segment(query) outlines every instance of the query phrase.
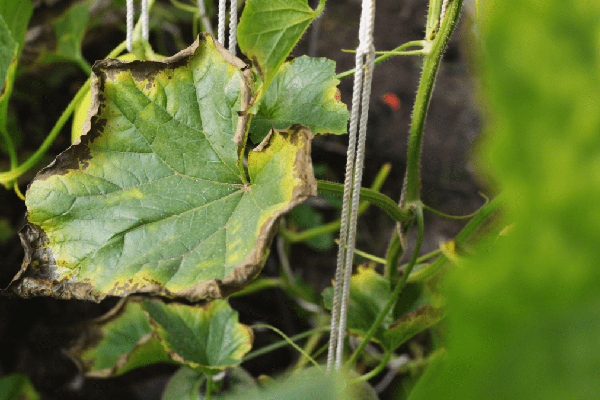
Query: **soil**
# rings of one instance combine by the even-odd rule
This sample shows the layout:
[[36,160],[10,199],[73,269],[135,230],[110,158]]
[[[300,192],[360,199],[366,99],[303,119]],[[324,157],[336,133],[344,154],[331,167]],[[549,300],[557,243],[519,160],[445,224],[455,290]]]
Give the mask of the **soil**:
[[[43,399],[130,399],[159,400],[166,383],[176,368],[168,365],[159,365],[135,371],[113,379],[83,379],[70,359],[62,351],[77,335],[82,323],[103,314],[117,302],[111,298],[99,304],[38,298],[28,300],[2,297],[0,301],[0,376],[16,372],[28,375]],[[447,50],[438,76],[425,129],[422,164],[422,198],[424,203],[445,213],[458,215],[471,213],[484,203],[478,191],[483,190],[474,175],[474,164],[469,161],[481,126],[481,116],[475,104],[474,81],[468,57],[471,34],[470,15],[463,15]],[[383,163],[391,163],[392,171],[381,191],[393,199],[399,198],[404,172],[411,112],[421,69],[420,57],[398,55],[376,66],[370,105],[364,186],[369,186]],[[17,80],[9,111],[14,114],[22,132],[18,158],[22,160],[37,149],[86,77],[76,66],[63,63],[34,68],[26,65],[47,43],[39,38],[27,42],[21,65],[26,67]],[[339,51],[356,48],[360,7],[360,0],[329,0],[316,35],[306,34],[293,52],[295,56],[309,53],[336,61],[338,73],[353,68],[354,54]],[[423,38],[426,13],[426,0],[377,0],[375,43],[377,50],[390,50],[405,42]],[[290,336],[310,328],[305,319],[297,319],[298,306],[281,291],[274,289],[231,301],[232,307],[239,311],[241,322],[249,324],[260,322],[277,326]],[[23,252],[16,233],[25,222],[25,205],[15,194],[2,188],[0,192],[0,220],[8,222],[10,229],[0,242],[0,286],[5,288],[21,265]],[[293,245],[290,251],[291,269],[319,292],[329,285],[334,273],[336,250],[316,251],[304,245]],[[384,256],[394,225],[384,212],[371,207],[359,221],[357,247],[376,255]],[[83,52],[90,63],[102,57],[123,40],[124,13],[122,9],[108,15],[103,22],[86,35]],[[343,182],[347,135],[319,137],[313,144],[313,164],[327,166],[325,178]],[[457,234],[465,222],[444,219],[426,212],[426,237],[422,253],[431,251]],[[276,375],[296,360],[297,352],[286,348],[255,359],[243,366],[253,375]],[[29,28],[28,38],[71,4],[73,0],[38,1]],[[183,23],[163,31],[153,30],[151,40],[158,44],[160,53],[171,55],[178,51],[170,32],[180,32],[182,38],[192,39],[191,25]],[[18,180],[23,192],[37,172],[69,145],[71,124],[67,124],[42,162]],[[273,248],[262,274],[276,276],[279,272],[277,250]],[[328,221],[335,219],[339,211],[321,202],[311,201]],[[345,78],[339,85],[343,102],[351,104],[352,78]],[[400,398],[402,384],[398,378],[380,398]],[[276,337],[267,331],[256,335],[255,348],[272,342]],[[400,103],[397,109],[386,102],[386,94],[396,95]],[[430,342],[425,334],[416,341],[426,350]],[[0,165],[1,170],[8,170],[7,157],[3,153]],[[405,351],[411,355],[414,349],[407,347]]]

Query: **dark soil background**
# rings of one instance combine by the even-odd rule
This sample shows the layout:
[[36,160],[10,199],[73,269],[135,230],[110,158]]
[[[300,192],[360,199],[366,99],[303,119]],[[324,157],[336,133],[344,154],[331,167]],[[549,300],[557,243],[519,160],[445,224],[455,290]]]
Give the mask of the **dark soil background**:
[[[165,364],[144,368],[113,379],[84,379],[62,350],[75,338],[83,323],[106,312],[117,302],[114,298],[100,304],[39,298],[28,300],[2,297],[0,301],[0,376],[16,372],[29,376],[43,399],[159,399],[166,383],[176,368]],[[425,129],[422,165],[422,197],[425,204],[449,214],[468,214],[484,204],[468,158],[481,126],[473,92],[474,81],[468,57],[471,34],[471,15],[465,10],[441,65]],[[54,38],[47,34],[50,21],[76,1],[72,0],[38,0],[27,34],[27,39],[9,110],[22,133],[18,151],[21,162],[38,148],[86,77],[74,64],[63,63],[37,67],[33,62],[43,49],[52,48]],[[399,198],[404,172],[411,112],[421,69],[421,59],[416,56],[398,56],[378,65],[375,70],[368,128],[367,153],[364,186],[369,186],[383,163],[391,163],[392,171],[382,191],[393,199]],[[339,73],[353,68],[354,54],[339,51],[356,48],[360,0],[329,0],[316,32],[307,32],[293,53],[294,57],[304,54],[334,59]],[[377,50],[391,50],[402,43],[423,38],[427,0],[377,0],[375,43]],[[290,336],[310,328],[305,319],[296,318],[298,307],[282,290],[266,290],[259,294],[231,300],[232,306],[239,311],[241,322],[249,324],[261,322],[277,326]],[[0,219],[5,226],[0,243],[0,285],[5,288],[20,266],[24,254],[16,233],[24,225],[25,205],[13,192],[0,187]],[[125,38],[124,1],[115,1],[100,23],[86,35],[82,52],[89,62],[102,58]],[[319,292],[329,285],[334,274],[336,250],[316,251],[304,245],[294,245],[291,249],[291,269]],[[383,257],[393,229],[393,223],[384,212],[372,207],[359,220],[357,248]],[[344,174],[347,135],[317,138],[313,145],[313,163],[328,166],[324,178],[341,182]],[[151,40],[160,54],[172,55],[193,40],[190,22],[161,21],[155,14]],[[465,222],[448,220],[426,213],[426,238],[422,252],[429,252],[456,235]],[[287,348],[256,359],[243,365],[252,375],[274,375],[283,371],[297,359],[297,352]],[[18,179],[22,191],[39,170],[70,144],[70,127],[68,123],[52,146],[43,162]],[[381,398],[403,398],[401,376],[381,394]],[[277,252],[274,248],[262,274],[276,276],[279,272]],[[337,210],[320,201],[312,200],[312,204],[329,220],[337,218]],[[343,101],[350,105],[352,78],[345,78],[339,86]],[[255,349],[271,342],[277,337],[267,332],[256,334]],[[383,98],[388,93],[397,96],[401,104],[395,111]],[[2,152],[0,170],[8,170],[8,157]],[[429,341],[426,335],[417,339],[426,351]],[[98,0],[99,8],[109,6],[111,1]],[[414,347],[406,346],[406,353],[413,356]],[[170,8],[167,0],[158,3]]]

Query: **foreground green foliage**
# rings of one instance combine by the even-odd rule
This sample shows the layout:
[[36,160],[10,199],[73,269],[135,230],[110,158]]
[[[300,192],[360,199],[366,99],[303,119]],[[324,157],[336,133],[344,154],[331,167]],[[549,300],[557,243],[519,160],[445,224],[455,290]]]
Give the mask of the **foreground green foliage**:
[[598,203],[600,196],[599,164],[600,150],[600,72],[599,28],[600,6],[597,2],[549,1],[536,3],[491,1],[486,3],[485,24],[481,24],[485,57],[482,63],[485,92],[493,123],[488,124],[487,140],[479,155],[479,165],[504,188],[507,206],[507,220],[514,224],[508,233],[495,242],[491,251],[466,259],[449,277],[447,293],[450,326],[447,362],[420,384],[411,399],[445,398],[528,399],[568,398],[595,399],[600,391],[600,335],[599,260],[598,251],[600,218]]

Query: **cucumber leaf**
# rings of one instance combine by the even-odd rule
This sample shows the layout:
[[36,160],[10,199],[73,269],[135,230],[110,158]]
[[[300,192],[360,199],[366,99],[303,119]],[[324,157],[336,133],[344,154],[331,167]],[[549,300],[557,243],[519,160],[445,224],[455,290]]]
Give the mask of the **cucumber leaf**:
[[389,328],[384,334],[385,342],[385,346],[388,350],[393,351],[415,335],[437,324],[442,319],[444,314],[441,309],[437,309],[429,305],[418,306],[415,310],[406,313],[397,320],[392,323]]
[[203,373],[214,373],[225,368],[238,365],[243,355],[250,350],[253,338],[251,329],[238,323],[238,314],[224,300],[216,300],[204,306],[191,306],[173,303],[165,304],[160,301],[129,301],[121,308],[98,321],[92,323],[84,329],[78,345],[69,350],[69,354],[87,377],[104,378],[116,376],[137,368],[156,363],[164,362],[184,365]]
[[179,363],[209,374],[214,374],[226,368],[240,365],[243,356],[251,349],[253,338],[252,330],[248,327],[238,323],[238,313],[232,309],[225,300],[216,300],[203,307],[199,306],[190,306],[172,303],[168,305],[158,301],[152,302],[144,302],[142,306],[149,317],[151,325],[162,343],[169,353],[172,359]]
[[84,330],[77,346],[69,350],[70,357],[75,360],[80,369],[87,377],[102,378],[117,376],[129,371],[143,366],[161,362],[173,362],[153,331],[146,315],[139,302],[129,301],[116,312],[96,323],[92,323]]
[[233,139],[246,131],[249,68],[214,41],[210,35],[204,34],[189,48],[170,58],[157,61],[100,60],[93,66],[92,103],[80,139],[37,175],[27,191],[28,222],[21,234],[26,251],[24,263],[8,290],[24,297],[39,295],[99,301],[108,295],[126,296],[137,292],[191,300],[222,298],[242,288],[259,273],[265,259],[280,216],[317,192],[310,157],[310,145],[313,135],[306,129],[296,125],[286,132],[274,132],[248,156],[249,183],[238,160],[239,149]]
[[[308,0],[247,0],[241,17],[237,33],[239,46],[243,53],[254,62],[259,69],[263,83],[262,90],[266,90],[273,80],[278,71],[309,25],[320,13],[325,5],[323,0],[316,11],[308,6]],[[257,97],[261,98],[263,93],[259,93]]]
[[324,58],[312,58],[303,56],[282,65],[258,106],[257,114],[252,118],[250,129],[251,139],[256,143],[262,141],[272,127],[279,129],[286,129],[296,123],[306,126],[315,134],[328,133],[342,134],[347,132],[347,122],[349,118],[349,113],[346,105],[337,99],[337,85],[339,81],[335,76],[335,62]]

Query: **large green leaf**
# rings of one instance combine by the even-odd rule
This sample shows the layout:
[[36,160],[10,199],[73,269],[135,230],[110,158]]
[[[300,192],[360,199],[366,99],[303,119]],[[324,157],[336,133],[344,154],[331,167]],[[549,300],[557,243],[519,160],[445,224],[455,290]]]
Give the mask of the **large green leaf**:
[[161,302],[146,302],[142,304],[149,317],[155,331],[172,358],[180,363],[205,372],[212,374],[229,367],[235,366],[241,363],[242,357],[251,349],[253,338],[252,330],[248,327],[238,323],[238,315],[225,300],[216,300],[203,307],[178,304],[165,304]]
[[338,80],[335,76],[335,62],[324,58],[312,58],[303,56],[288,63],[283,64],[265,94],[251,123],[250,132],[252,140],[256,143],[260,142],[268,133],[272,127],[279,129],[286,129],[295,123],[299,123],[310,128],[313,134],[327,133],[346,134],[349,115],[346,105],[336,98]]
[[22,233],[26,254],[23,268],[10,286],[10,290],[22,296],[49,295],[54,297],[99,300],[108,295],[123,296],[134,293],[149,293],[190,299],[221,298],[243,287],[258,274],[266,256],[278,217],[317,192],[310,157],[311,132],[301,127],[293,127],[286,133],[273,132],[248,158],[249,184],[238,168],[238,146],[231,140],[246,131],[247,116],[237,114],[246,109],[248,68],[205,34],[190,47],[173,57],[158,61],[135,61],[103,60],[94,65],[92,104],[81,138],[38,175],[27,192],[28,222]]
[[27,377],[19,374],[13,374],[0,378],[0,399],[5,400],[38,400],[41,398]]
[[[350,296],[348,307],[347,328],[349,332],[359,337],[363,337],[371,327],[377,316],[391,297],[392,291],[391,292],[389,281],[372,269],[363,267],[359,267],[357,273],[351,277]],[[386,343],[385,332],[393,321],[393,307],[392,307],[373,337],[374,341],[384,344]],[[325,305],[328,309],[332,309],[333,291],[331,287],[324,290],[323,295]]]
[[325,1],[321,1],[317,11],[310,8],[307,0],[247,0],[240,21],[237,33],[239,46],[244,54],[258,64],[263,82],[263,88],[267,89],[281,66],[311,22],[319,15],[323,8]]
[[133,369],[159,362],[173,362],[154,333],[140,303],[129,301],[121,309],[98,322],[92,323],[84,330],[77,346],[68,352],[77,363],[83,373],[89,377],[104,378],[120,375]]
[[490,121],[479,159],[480,166],[504,189],[507,222],[515,224],[507,234],[495,240],[491,250],[465,259],[458,268],[449,273],[446,288],[448,308],[448,360],[438,373],[428,375],[429,381],[419,385],[419,393],[410,398],[419,399],[597,399],[600,392],[600,253],[597,248],[600,241],[600,58],[600,3],[596,1],[567,1],[551,0],[534,2],[486,0],[485,24],[481,24],[484,55],[482,76]]

